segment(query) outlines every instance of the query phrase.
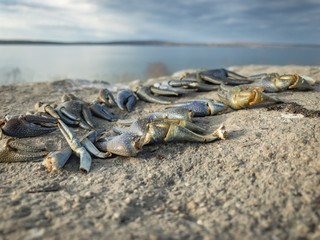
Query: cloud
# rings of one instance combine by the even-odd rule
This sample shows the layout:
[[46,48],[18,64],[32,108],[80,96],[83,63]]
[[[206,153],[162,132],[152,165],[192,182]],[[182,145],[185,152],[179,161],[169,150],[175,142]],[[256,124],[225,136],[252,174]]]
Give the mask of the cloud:
[[31,0],[1,0],[0,5],[0,38],[38,39],[49,40],[78,41],[123,40],[136,39],[156,39],[180,41],[257,41],[268,42],[272,41],[295,42],[315,42],[320,38],[319,27],[320,17],[318,13],[320,9],[320,2],[316,0],[271,0],[267,1],[257,0],[246,0],[242,1],[234,0],[227,1],[221,0],[180,0],[174,1],[164,0],[160,1],[138,0],[119,1],[103,0],[57,0],[53,1]]

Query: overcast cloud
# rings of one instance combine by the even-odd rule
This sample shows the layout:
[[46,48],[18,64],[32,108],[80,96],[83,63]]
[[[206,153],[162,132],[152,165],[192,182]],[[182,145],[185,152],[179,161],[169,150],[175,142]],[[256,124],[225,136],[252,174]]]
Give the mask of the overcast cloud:
[[53,1],[35,0],[0,0],[0,39],[23,39],[69,41],[100,41],[123,40],[151,40],[149,39],[188,42],[214,42],[229,41],[272,42],[297,43],[319,43],[320,33],[320,0],[314,0],[210,0],[178,0],[174,1],[164,0],[159,1],[143,0],[130,0],[126,1],[106,0],[57,0]]

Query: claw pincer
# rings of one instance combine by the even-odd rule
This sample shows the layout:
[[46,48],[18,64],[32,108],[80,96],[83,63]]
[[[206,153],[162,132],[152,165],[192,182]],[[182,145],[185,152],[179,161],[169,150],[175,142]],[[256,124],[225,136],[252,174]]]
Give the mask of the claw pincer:
[[36,147],[30,146],[20,143],[16,140],[15,140],[11,138],[8,139],[4,139],[0,140],[0,162],[15,162],[34,161],[38,161],[48,154],[48,153],[44,147]]
[[207,99],[197,99],[199,100],[195,100],[184,102],[177,102],[170,105],[169,108],[175,108],[179,109],[180,108],[187,109],[191,111],[195,117],[199,117],[210,116],[214,115],[226,109],[226,106],[222,103],[213,100]]
[[51,133],[58,128],[52,124],[56,124],[56,119],[52,118],[32,115],[16,115],[18,116],[13,116],[3,120],[0,123],[2,133],[8,136],[15,137],[21,137],[19,138],[28,137],[32,137],[39,136],[45,134]]
[[226,133],[224,126],[222,125],[212,133],[206,133],[206,130],[205,130],[193,123],[185,120],[177,119],[140,119],[132,123],[130,127],[122,129],[117,127],[115,131],[121,135],[101,139],[96,142],[96,147],[103,151],[107,151],[111,153],[123,156],[136,156],[141,151],[143,146],[148,144],[165,142],[178,141],[201,142],[211,142],[220,139],[225,139]]
[[116,102],[118,106],[121,110],[125,110],[129,112],[131,112],[134,108],[137,103],[137,98],[131,90],[127,89],[123,90],[122,90],[117,94],[117,98]]
[[220,101],[227,105],[236,110],[246,108],[263,103],[275,103],[282,102],[280,99],[270,96],[263,92],[265,88],[246,85],[237,86],[233,87],[228,87],[224,85],[221,85],[218,95],[220,99]]
[[256,81],[250,84],[250,86],[252,86],[263,87],[266,92],[280,92],[282,91],[294,89],[299,90],[308,90],[312,89],[311,83],[309,83],[309,78],[305,76],[301,76],[297,74],[289,74],[281,75],[277,73],[273,73],[267,74],[263,73],[265,74],[261,74],[250,76],[251,80],[252,79]]

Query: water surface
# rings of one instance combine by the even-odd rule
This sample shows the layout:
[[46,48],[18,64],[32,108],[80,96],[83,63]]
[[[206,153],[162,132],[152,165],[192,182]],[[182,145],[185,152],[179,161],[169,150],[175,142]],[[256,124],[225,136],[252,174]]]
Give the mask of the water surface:
[[179,46],[71,46],[25,45],[2,45],[0,48],[0,84],[5,84],[23,82],[48,81],[69,78],[75,79],[104,80],[112,83],[122,81],[127,81],[137,79],[147,79],[151,74],[170,73],[183,69],[190,68],[218,68],[236,65],[261,64],[278,65],[287,65],[291,64],[302,65],[320,65],[320,48],[255,48],[233,47],[201,47]]

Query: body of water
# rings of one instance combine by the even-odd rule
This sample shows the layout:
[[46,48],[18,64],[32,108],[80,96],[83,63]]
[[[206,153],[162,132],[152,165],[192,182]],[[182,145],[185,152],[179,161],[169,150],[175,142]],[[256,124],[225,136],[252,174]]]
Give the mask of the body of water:
[[188,68],[224,68],[236,65],[261,64],[276,65],[287,65],[291,64],[300,65],[320,65],[320,48],[255,48],[233,47],[201,47],[179,46],[87,46],[31,45],[2,45],[0,48],[0,84],[5,84],[27,82],[60,80],[68,78],[75,79],[102,80],[112,83],[140,79],[144,80],[153,75],[169,73]]

